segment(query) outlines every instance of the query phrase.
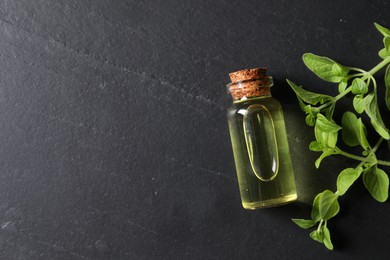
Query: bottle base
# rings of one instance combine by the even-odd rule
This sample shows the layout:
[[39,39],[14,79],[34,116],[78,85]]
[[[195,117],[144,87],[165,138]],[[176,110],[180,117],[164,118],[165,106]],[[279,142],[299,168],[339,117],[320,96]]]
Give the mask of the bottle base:
[[263,201],[248,203],[243,202],[242,204],[244,208],[244,209],[251,210],[259,209],[264,208],[276,207],[282,205],[290,203],[296,200],[297,198],[297,194],[291,194],[293,195],[289,195],[275,199],[272,199]]

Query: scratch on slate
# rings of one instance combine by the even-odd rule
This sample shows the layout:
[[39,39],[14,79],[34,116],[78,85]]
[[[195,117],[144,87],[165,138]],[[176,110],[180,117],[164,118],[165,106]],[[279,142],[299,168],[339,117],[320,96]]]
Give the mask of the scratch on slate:
[[[131,220],[127,219],[126,222],[127,223],[137,228],[152,234],[159,235],[157,234],[159,233],[154,230],[146,227],[135,222]],[[88,204],[87,203],[87,207],[91,209],[97,213],[98,214],[102,215],[106,213],[111,211],[103,211],[95,207]]]
[[170,156],[172,157],[165,156],[164,160],[176,163],[182,165],[186,167],[193,168],[209,173],[219,176],[229,179],[233,179],[233,178],[221,172],[210,169],[195,165],[191,163],[182,162],[174,157]]
[[2,22],[20,30],[24,31],[29,34],[36,37],[52,43],[57,45],[64,49],[74,52],[81,56],[92,59],[96,61],[107,65],[117,69],[125,72],[130,73],[139,77],[145,78],[158,83],[161,85],[164,85],[176,91],[181,93],[189,98],[200,101],[207,104],[211,105],[216,108],[222,111],[225,109],[222,106],[208,98],[201,95],[195,95],[177,86],[172,83],[165,80],[156,78],[152,75],[147,74],[144,72],[140,72],[134,68],[130,68],[123,66],[117,64],[106,59],[102,59],[91,53],[85,52],[86,51],[77,50],[69,46],[65,43],[52,38],[51,37],[47,38],[37,34],[35,34],[25,29],[16,26],[12,23],[4,19],[0,19],[0,22]]
[[[30,66],[40,66],[52,72],[58,76],[65,79],[69,79],[73,80],[74,79],[70,77],[61,73],[54,69],[43,64],[39,64],[34,62],[30,62],[22,61],[24,63]],[[147,93],[151,96],[150,97],[159,101],[174,102],[173,100],[169,99],[162,99],[161,96],[154,95],[153,93]],[[196,107],[192,106],[187,102],[183,104],[183,105],[189,108],[198,112],[202,113],[205,111]],[[0,53],[0,56],[4,56],[8,58],[14,58],[9,56],[2,54],[4,53]],[[19,47],[10,43],[4,43],[6,44],[15,47]],[[131,95],[127,92],[127,88],[124,88],[124,89],[128,95],[129,96]],[[193,96],[196,98],[198,98],[198,96]],[[52,118],[55,119],[59,119],[57,118]],[[64,121],[66,120],[62,120],[60,121]],[[162,84],[161,81],[160,84]]]
[[158,234],[155,230],[147,228],[134,222],[130,220],[127,220],[127,224],[128,222],[129,224],[145,231],[153,234],[158,235]]
[[73,256],[73,257],[77,257],[83,259],[92,259],[88,257],[80,254],[76,252],[69,250],[61,246],[57,245],[54,242],[53,244],[46,241],[40,240],[29,235],[28,234],[19,232],[18,234],[29,239],[34,242],[51,248],[56,249],[63,252],[67,253]]
[[[148,31],[143,27],[139,27],[135,28],[128,25],[120,20],[115,22],[105,16],[105,15],[98,11],[94,10],[93,10],[88,13],[90,15],[94,15],[98,18],[102,19],[112,26],[116,27],[116,26],[120,25],[131,32],[141,37],[144,37],[144,39],[148,39],[148,37],[153,36],[154,36],[166,42],[165,44],[170,46],[174,43],[175,48],[181,52],[183,54],[188,55],[192,55],[185,49],[174,41],[170,40],[166,37],[164,35],[160,35],[155,33],[150,33],[150,31]],[[81,7],[71,6],[75,9]]]
[[60,123],[63,123],[74,126],[77,128],[84,128],[88,129],[91,128],[87,126],[83,123],[80,123],[78,124],[72,121],[68,120],[64,118],[62,118],[48,114],[44,112],[33,110],[32,112],[35,114],[43,116]]

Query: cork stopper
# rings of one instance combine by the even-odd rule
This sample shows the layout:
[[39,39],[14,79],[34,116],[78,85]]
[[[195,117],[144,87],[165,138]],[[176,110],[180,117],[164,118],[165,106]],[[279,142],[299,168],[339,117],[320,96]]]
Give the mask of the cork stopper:
[[272,77],[266,75],[266,71],[267,69],[263,67],[263,68],[246,69],[230,73],[229,75],[231,80],[231,83],[227,85],[228,91],[232,96],[234,100],[238,100],[249,97],[254,97],[266,95],[270,95],[270,88],[273,84]]
[[265,67],[261,68],[246,69],[230,73],[229,74],[230,78],[232,83],[235,83],[246,80],[258,79],[263,77],[266,76],[266,72],[267,68],[263,68]]

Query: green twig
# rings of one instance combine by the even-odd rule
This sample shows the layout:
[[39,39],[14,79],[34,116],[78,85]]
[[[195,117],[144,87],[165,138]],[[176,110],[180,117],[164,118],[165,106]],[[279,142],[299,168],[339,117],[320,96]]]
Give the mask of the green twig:
[[382,61],[374,67],[369,71],[368,70],[368,74],[373,75],[384,67],[389,63],[390,63],[390,56],[387,57]]
[[381,160],[377,160],[377,164],[381,165],[388,166],[390,167],[390,162],[388,161]]
[[384,139],[382,138],[384,137],[380,137],[376,144],[375,145],[372,149],[372,153],[373,151],[375,153],[380,146]]
[[342,155],[351,159],[352,159],[360,161],[367,161],[367,157],[358,156],[344,151],[340,149],[337,147],[335,147],[335,152],[340,155]]

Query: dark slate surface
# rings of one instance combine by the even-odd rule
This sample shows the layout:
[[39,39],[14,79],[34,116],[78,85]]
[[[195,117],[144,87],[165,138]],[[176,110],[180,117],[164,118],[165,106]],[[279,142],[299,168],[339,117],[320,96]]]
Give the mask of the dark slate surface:
[[[316,171],[312,163],[317,155],[306,149],[313,137],[311,128],[305,126],[303,116],[291,91],[283,81],[287,77],[314,89],[322,87],[318,80],[305,69],[299,57],[308,51],[333,57],[341,62],[369,69],[378,62],[377,51],[382,47],[381,37],[372,26],[374,21],[390,26],[388,1],[142,1],[75,0],[57,1],[1,0],[0,8],[0,259],[329,259],[333,258],[348,259],[383,259],[388,253],[390,206],[373,201],[359,182],[342,200],[341,215],[329,223],[336,249],[331,253],[308,237],[308,232],[291,224],[290,217],[308,217],[313,196],[325,188],[333,188],[338,170],[350,162],[341,158],[329,159],[327,167]],[[231,101],[226,94],[227,73],[235,70],[266,65],[275,79],[274,96],[283,102],[300,199],[298,203],[278,208],[246,212],[241,207],[226,121],[225,110]],[[333,93],[330,87],[324,92]]]

